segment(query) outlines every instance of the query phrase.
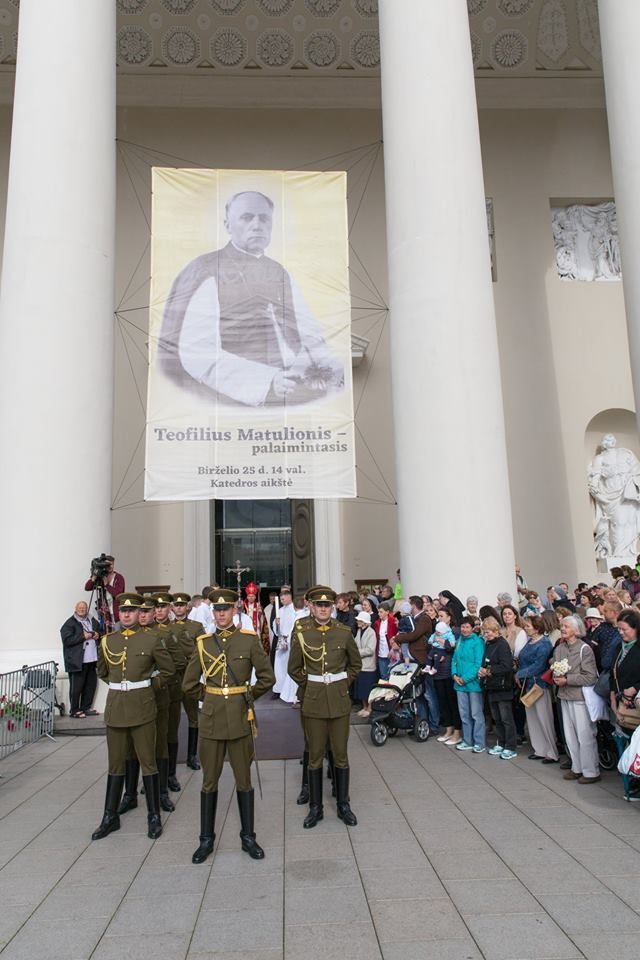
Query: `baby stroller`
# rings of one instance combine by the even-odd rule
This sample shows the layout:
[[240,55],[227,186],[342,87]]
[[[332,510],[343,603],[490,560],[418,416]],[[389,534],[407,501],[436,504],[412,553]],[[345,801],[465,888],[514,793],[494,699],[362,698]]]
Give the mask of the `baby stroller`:
[[615,727],[607,720],[599,720],[597,723],[597,743],[600,767],[605,770],[610,771],[616,770],[618,765],[619,755],[618,745],[615,738]]
[[389,736],[395,736],[399,730],[410,732],[418,742],[426,742],[430,733],[429,723],[425,716],[425,704],[423,699],[424,685],[421,665],[399,663],[391,669],[388,681],[379,681],[370,693],[369,700],[371,708],[370,722],[370,734],[372,742],[375,746],[383,746]]

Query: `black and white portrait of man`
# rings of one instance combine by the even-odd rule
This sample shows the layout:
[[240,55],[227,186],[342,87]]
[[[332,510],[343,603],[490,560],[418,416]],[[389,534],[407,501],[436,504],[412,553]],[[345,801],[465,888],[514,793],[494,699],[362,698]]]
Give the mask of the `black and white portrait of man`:
[[250,190],[234,193],[226,202],[224,224],[230,240],[223,248],[201,255],[186,265],[175,279],[164,309],[158,357],[162,370],[185,385],[196,383],[210,390],[218,401],[252,406],[300,404],[316,400],[345,388],[345,365],[332,353],[294,278],[280,263],[266,255],[273,234],[274,201],[262,192]]

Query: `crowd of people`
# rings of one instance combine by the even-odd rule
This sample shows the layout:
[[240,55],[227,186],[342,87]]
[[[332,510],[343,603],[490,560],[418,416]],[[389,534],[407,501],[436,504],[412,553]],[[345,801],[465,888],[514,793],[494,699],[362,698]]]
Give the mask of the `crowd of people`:
[[543,593],[529,588],[520,570],[516,568],[517,595],[499,593],[494,604],[481,605],[476,595],[463,600],[449,590],[396,600],[388,586],[365,594],[345,593],[338,595],[336,617],[351,627],[366,666],[352,694],[361,716],[370,716],[370,705],[365,702],[372,685],[387,678],[395,663],[420,663],[424,676],[424,704],[420,706],[439,742],[448,747],[512,760],[526,747],[528,760],[560,765],[566,779],[589,785],[600,780],[598,737],[615,731],[630,737],[640,721],[640,556],[638,566],[612,569],[613,584],[580,582],[573,591],[567,582],[549,586]]
[[[483,604],[473,595],[463,600],[450,590],[403,598],[400,584],[377,587],[370,592],[342,592],[336,598],[332,616],[350,629],[362,660],[362,669],[350,688],[353,707],[364,720],[371,715],[370,691],[399,663],[418,663],[423,670],[424,698],[420,708],[438,742],[450,748],[512,760],[524,748],[530,760],[560,765],[566,778],[585,784],[599,781],[598,723],[612,726],[629,736],[640,722],[640,565],[611,570],[613,583],[579,584],[573,591],[567,582],[551,585],[542,593],[530,588],[516,567],[517,594],[499,593],[494,604]],[[270,660],[276,679],[272,695],[297,708],[297,687],[287,670],[295,622],[308,615],[308,604],[286,585],[270,594],[263,608],[258,587],[250,582],[234,611],[234,624],[257,633]],[[71,716],[92,715],[99,626],[82,600],[61,630],[71,685]],[[186,614],[208,634],[216,630],[206,588],[190,598]]]

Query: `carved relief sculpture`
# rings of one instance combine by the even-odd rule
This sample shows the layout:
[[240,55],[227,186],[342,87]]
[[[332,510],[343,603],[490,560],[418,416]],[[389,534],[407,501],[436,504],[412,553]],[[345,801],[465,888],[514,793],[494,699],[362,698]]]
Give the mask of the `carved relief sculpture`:
[[621,268],[615,203],[610,201],[595,205],[576,204],[565,207],[552,207],[552,225],[558,274],[561,279],[589,281],[600,280],[621,280]]

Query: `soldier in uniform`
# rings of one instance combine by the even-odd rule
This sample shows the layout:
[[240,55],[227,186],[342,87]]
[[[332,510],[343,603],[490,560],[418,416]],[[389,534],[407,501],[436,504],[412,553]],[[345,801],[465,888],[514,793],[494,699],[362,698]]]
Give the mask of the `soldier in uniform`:
[[105,808],[102,822],[92,836],[93,840],[101,839],[120,827],[118,809],[124,783],[130,741],[142,768],[148,814],[148,836],[154,840],[162,834],[159,804],[159,781],[156,760],[156,702],[152,688],[152,675],[157,674],[159,684],[165,683],[175,672],[173,660],[155,633],[141,630],[138,623],[139,610],[143,602],[139,594],[123,593],[116,598],[120,607],[121,630],[109,633],[101,639],[98,652],[98,676],[109,684],[104,716],[106,729],[109,763]]
[[[194,863],[203,863],[213,850],[218,781],[222,772],[226,753],[229,757],[235,780],[241,827],[241,848],[254,859],[264,859],[264,850],[257,844],[254,829],[254,796],[250,769],[254,754],[255,721],[252,702],[273,687],[275,679],[268,657],[254,632],[233,626],[233,615],[239,594],[230,589],[218,588],[209,593],[216,625],[216,633],[199,636],[196,651],[185,672],[183,686],[184,694],[203,701],[200,723],[201,742],[200,750],[203,772],[201,806],[200,845],[191,858]],[[252,668],[256,673],[256,684],[250,685]]]
[[[190,661],[195,651],[195,642],[198,636],[205,632],[201,622],[187,619],[188,611],[188,605],[191,599],[189,594],[181,592],[173,595],[173,610],[176,618],[172,624],[174,632],[182,648],[187,663]],[[200,770],[198,758],[198,700],[183,694],[182,701],[188,721],[188,729],[187,766],[194,770]]]
[[[178,747],[178,734],[180,722],[182,695],[181,685],[184,668],[177,669],[175,676],[169,683],[169,704],[167,737],[168,749],[168,789],[174,792],[180,791],[181,787],[176,775],[176,771]],[[169,593],[158,593],[153,595],[156,605],[155,615],[156,625],[160,636],[171,637],[173,642],[180,651],[182,661],[185,665],[188,661],[173,630],[173,621],[170,615],[174,597]]]
[[[181,697],[181,688],[180,679],[186,666],[186,659],[168,623],[157,624],[155,619],[156,601],[154,597],[144,597],[140,609],[138,623],[143,634],[153,632],[158,635],[162,644],[172,657],[176,672],[167,684],[162,684],[152,675],[152,681],[157,707],[156,730],[156,755],[159,777],[160,808],[166,812],[171,812],[176,808],[168,795],[168,771],[169,767],[168,742],[168,730],[170,702],[172,691],[177,690],[178,705]],[[137,789],[140,765],[131,745],[125,773],[125,791],[118,812],[121,816],[128,811],[137,807]]]
[[362,661],[350,629],[332,619],[331,614],[336,595],[331,588],[316,585],[304,597],[310,604],[311,616],[295,621],[288,667],[289,676],[299,685],[298,694],[308,750],[308,785],[310,800],[309,814],[304,821],[304,828],[313,828],[323,817],[322,787],[323,779],[323,762],[326,751],[330,748],[333,758],[338,817],[348,826],[357,825],[357,820],[349,804],[349,773],[347,745],[349,735],[351,704],[348,687],[361,671]]

